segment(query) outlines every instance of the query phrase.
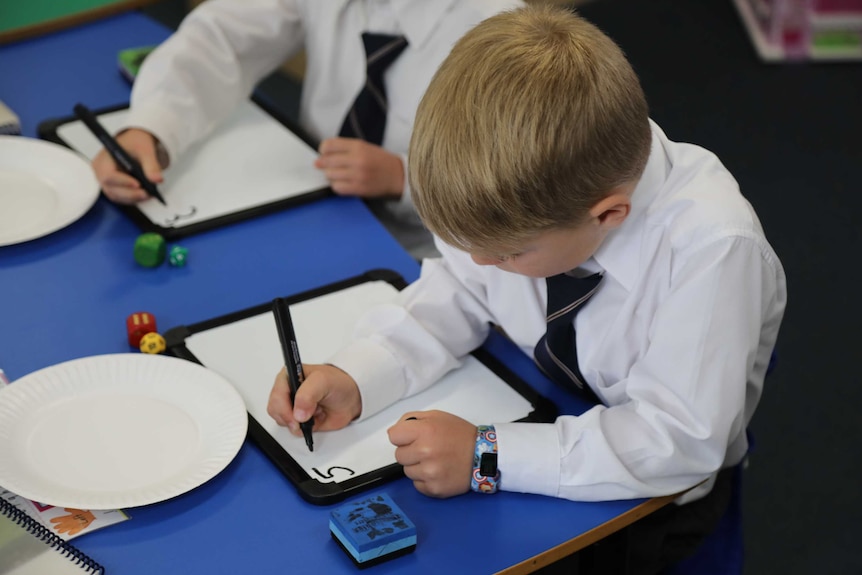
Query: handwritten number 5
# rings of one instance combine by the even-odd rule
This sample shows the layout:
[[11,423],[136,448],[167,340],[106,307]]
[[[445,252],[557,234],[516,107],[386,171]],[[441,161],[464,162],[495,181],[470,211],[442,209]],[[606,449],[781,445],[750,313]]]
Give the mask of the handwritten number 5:
[[351,476],[355,475],[354,471],[348,468],[340,466],[330,466],[324,474],[316,468],[312,466],[312,470],[319,476],[324,479],[333,479],[334,475],[333,470],[337,469],[345,471]]

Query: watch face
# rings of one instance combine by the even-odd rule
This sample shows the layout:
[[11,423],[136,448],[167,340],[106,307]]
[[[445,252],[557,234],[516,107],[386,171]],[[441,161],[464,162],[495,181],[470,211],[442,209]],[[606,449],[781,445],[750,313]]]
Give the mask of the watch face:
[[480,475],[487,477],[495,477],[497,473],[497,453],[486,453],[488,452],[482,454],[480,462]]

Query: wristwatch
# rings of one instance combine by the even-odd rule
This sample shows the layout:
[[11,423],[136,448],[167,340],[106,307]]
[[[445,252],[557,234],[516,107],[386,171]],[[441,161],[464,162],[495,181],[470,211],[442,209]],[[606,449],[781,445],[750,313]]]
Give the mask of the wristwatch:
[[500,473],[497,467],[497,438],[495,429],[493,425],[478,425],[474,454],[473,470],[471,478],[471,489],[476,492],[485,493],[495,493],[498,489],[500,478]]

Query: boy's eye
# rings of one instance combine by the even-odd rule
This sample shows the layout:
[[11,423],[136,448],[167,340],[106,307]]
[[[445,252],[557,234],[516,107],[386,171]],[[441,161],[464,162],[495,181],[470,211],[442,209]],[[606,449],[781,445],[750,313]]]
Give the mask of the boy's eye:
[[502,262],[514,259],[520,256],[524,252],[516,252],[518,253],[507,254],[509,255],[498,256],[498,259]]

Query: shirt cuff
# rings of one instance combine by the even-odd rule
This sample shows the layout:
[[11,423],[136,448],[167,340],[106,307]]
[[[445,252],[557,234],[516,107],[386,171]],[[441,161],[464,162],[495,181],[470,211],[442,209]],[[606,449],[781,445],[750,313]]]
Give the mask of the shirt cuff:
[[358,339],[335,354],[328,363],[348,373],[355,381],[360,393],[362,404],[362,411],[357,421],[361,421],[383,410],[403,397],[406,391],[406,379],[403,369],[390,352],[368,339]]
[[496,423],[498,454],[498,469],[501,475],[499,487],[501,490],[545,495],[557,498],[559,491],[561,466],[560,455],[560,446],[557,429],[554,424],[526,423]]

